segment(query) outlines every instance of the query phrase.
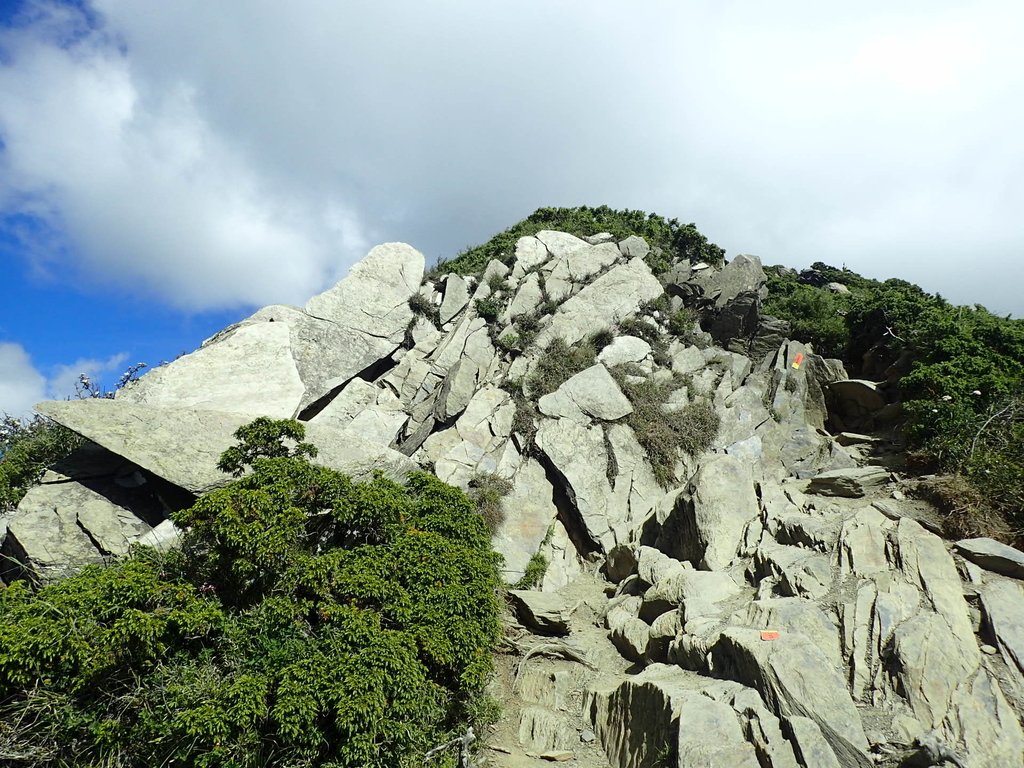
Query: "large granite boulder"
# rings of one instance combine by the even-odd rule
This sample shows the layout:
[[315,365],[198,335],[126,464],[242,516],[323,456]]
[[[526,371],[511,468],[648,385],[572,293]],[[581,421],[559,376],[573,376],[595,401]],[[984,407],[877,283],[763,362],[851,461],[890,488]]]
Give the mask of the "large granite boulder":
[[[236,442],[233,432],[253,419],[244,414],[182,408],[164,408],[113,400],[91,399],[87,400],[45,402],[36,407],[40,413],[172,484],[199,495],[226,484],[233,479],[216,468],[221,453]],[[306,427],[306,440],[317,446],[319,452],[314,462],[361,480],[370,479],[376,470],[400,481],[417,468],[414,462],[399,453],[341,430],[309,423]]]
[[192,408],[292,418],[363,371],[391,356],[402,342],[413,315],[408,302],[418,291],[426,262],[423,255],[406,244],[392,243],[378,246],[352,268],[349,275],[332,288],[310,299],[304,309],[284,306],[269,306],[208,340],[200,349],[152,371],[118,393],[119,400],[143,405]]

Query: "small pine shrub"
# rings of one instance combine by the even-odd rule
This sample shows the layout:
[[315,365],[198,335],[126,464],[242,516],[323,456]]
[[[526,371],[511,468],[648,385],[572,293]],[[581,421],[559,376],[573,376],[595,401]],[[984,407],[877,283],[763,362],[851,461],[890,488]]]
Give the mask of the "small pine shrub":
[[82,445],[82,439],[76,434],[62,426],[40,416],[27,421],[6,416],[0,423],[0,513],[14,509],[30,487],[39,481],[46,469]]
[[408,304],[415,316],[424,317],[436,326],[440,324],[440,315],[439,308],[426,296],[420,293],[416,293],[408,299]]
[[512,485],[508,480],[494,473],[476,474],[469,482],[469,495],[479,513],[483,518],[491,535],[493,535],[505,520],[505,514],[500,501],[512,491]]
[[537,399],[556,390],[572,376],[595,364],[597,352],[592,342],[588,340],[571,347],[559,338],[555,338],[538,360],[526,383],[526,390],[530,397]]
[[190,765],[208,768],[329,765],[338,768],[387,768],[422,764],[424,753],[481,715],[481,697],[499,632],[498,564],[484,520],[466,495],[426,474],[414,473],[403,486],[379,476],[364,484],[307,461],[302,424],[264,420],[239,430],[241,444],[220,462],[230,472],[248,466],[248,473],[173,516],[186,531],[182,549],[162,556],[144,548],[110,567],[89,567],[70,579],[38,589],[19,582],[0,592],[0,744],[5,759],[33,765]]
[[615,340],[615,333],[613,329],[609,328],[605,328],[595,332],[590,338],[590,343],[598,354]]
[[642,236],[653,249],[646,259],[650,267],[656,272],[666,271],[678,260],[699,261],[722,264],[725,252],[700,233],[694,224],[682,224],[676,219],[667,219],[657,214],[634,210],[616,210],[606,206],[591,207],[583,206],[572,208],[548,207],[538,209],[527,218],[498,234],[484,244],[466,249],[451,260],[440,262],[431,273],[457,272],[464,275],[481,273],[493,258],[507,264],[512,264],[516,242],[520,237],[535,234],[544,229],[562,231],[582,237],[608,231],[620,240],[630,235]]
[[691,403],[676,411],[665,411],[664,406],[673,388],[670,384],[656,382],[650,379],[637,382],[628,381],[623,370],[617,367],[613,372],[622,390],[633,406],[633,412],[625,417],[626,424],[630,426],[647,457],[657,481],[663,488],[669,488],[676,481],[675,468],[678,450],[695,457],[710,448],[717,434],[721,420],[710,403],[700,400]]
[[497,320],[503,308],[501,302],[494,298],[484,298],[475,300],[476,310],[478,315],[489,323]]
[[627,335],[640,338],[651,344],[655,343],[660,339],[661,334],[657,326],[650,322],[637,318],[626,318],[619,322],[618,329],[619,335]]

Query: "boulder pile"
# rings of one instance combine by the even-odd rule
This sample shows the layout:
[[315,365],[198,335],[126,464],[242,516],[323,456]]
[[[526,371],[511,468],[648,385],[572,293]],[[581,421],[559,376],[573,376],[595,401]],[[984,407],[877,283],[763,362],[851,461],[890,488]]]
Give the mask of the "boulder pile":
[[[576,715],[589,721],[588,734],[615,768],[661,765],[777,768],[892,765],[915,759],[978,768],[1024,765],[1020,714],[1024,693],[1024,571],[1019,554],[975,539],[951,549],[908,502],[892,498],[893,475],[865,459],[874,438],[845,432],[836,440],[826,428],[874,427],[887,403],[871,382],[852,381],[841,364],[785,337],[787,326],[759,312],[767,281],[757,257],[740,256],[722,267],[684,263],[657,277],[648,267],[645,241],[544,231],[520,239],[507,263],[492,261],[479,276],[425,275],[424,256],[404,243],[377,246],[344,280],[303,307],[268,306],[119,392],[114,399],[44,403],[38,411],[87,438],[87,446],[49,471],[6,522],[2,577],[52,578],[125,553],[133,542],[174,545],[170,514],[232,479],[215,468],[236,429],[257,416],[300,419],[319,452],[317,462],[362,479],[379,469],[397,480],[421,468],[462,489],[499,477],[508,489],[492,540],[503,558],[511,605],[528,631],[572,641],[582,631],[569,596],[579,579],[602,577],[605,588],[595,609],[603,635],[629,668],[604,675],[590,662]],[[548,722],[532,707],[526,732],[560,734],[545,747],[573,757],[556,712]],[[547,565],[532,585],[521,581],[538,560]]]

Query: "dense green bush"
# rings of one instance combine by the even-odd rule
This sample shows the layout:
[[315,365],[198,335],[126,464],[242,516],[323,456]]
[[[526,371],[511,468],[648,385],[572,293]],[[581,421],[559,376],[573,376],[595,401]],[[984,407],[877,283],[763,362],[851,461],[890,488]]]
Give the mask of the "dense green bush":
[[47,468],[68,455],[82,443],[81,438],[66,428],[40,416],[29,421],[6,417],[0,422],[0,513],[15,508],[28,489],[37,482]]
[[652,252],[648,260],[655,271],[663,271],[669,268],[672,262],[680,260],[705,261],[715,264],[723,263],[725,252],[700,233],[694,224],[680,224],[677,219],[668,220],[656,214],[633,210],[614,210],[607,206],[591,207],[584,206],[571,208],[550,207],[538,209],[525,219],[500,233],[484,244],[467,249],[451,260],[440,262],[433,270],[434,275],[452,272],[465,275],[480,273],[492,259],[511,264],[517,239],[545,230],[563,231],[581,237],[607,231],[619,239],[632,235],[642,236],[652,248],[660,249],[662,255]]
[[811,266],[826,279],[846,284],[851,293],[837,294],[799,282],[794,275],[769,269],[769,295],[764,311],[789,321],[793,338],[812,343],[818,353],[842,358],[851,374],[897,382],[905,413],[904,432],[915,460],[929,470],[949,473],[953,478],[938,483],[930,494],[950,513],[964,519],[950,520],[950,531],[1024,531],[1024,335],[1024,321],[996,316],[980,306],[956,306],[904,280],[892,279],[880,282],[818,263]]
[[659,382],[649,378],[632,382],[628,377],[627,367],[618,366],[611,371],[633,407],[633,411],[625,417],[626,424],[630,426],[647,457],[657,481],[663,488],[669,488],[676,481],[675,468],[679,450],[691,456],[697,456],[709,448],[717,435],[721,420],[711,404],[704,400],[696,400],[676,410],[666,411],[665,406],[672,391],[680,382]]
[[[161,556],[144,549],[112,567],[89,567],[76,576],[36,591],[21,582],[0,593],[0,760],[6,765],[381,766],[419,766],[424,752],[467,724],[490,670],[492,649],[499,631],[497,562],[484,521],[464,494],[421,472],[401,486],[381,476],[363,484],[306,461],[301,424],[264,421],[240,433],[239,451],[222,462],[229,469],[242,458],[252,471],[174,516],[187,530],[182,550]],[[286,448],[284,431],[298,445]]]
[[589,340],[584,341],[570,347],[561,338],[555,337],[541,355],[526,382],[525,393],[535,400],[556,390],[571,377],[595,364],[597,352],[593,343]]

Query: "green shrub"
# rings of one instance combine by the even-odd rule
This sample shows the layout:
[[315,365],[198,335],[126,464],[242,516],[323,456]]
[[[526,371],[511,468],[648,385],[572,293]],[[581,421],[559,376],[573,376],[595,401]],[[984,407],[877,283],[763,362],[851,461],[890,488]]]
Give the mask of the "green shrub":
[[652,345],[661,339],[661,333],[656,325],[648,321],[637,318],[630,317],[620,321],[618,327],[618,331],[620,335],[627,335],[640,338]]
[[408,304],[415,316],[424,317],[436,326],[440,325],[440,309],[428,297],[420,293],[416,293],[408,299]]
[[490,549],[486,524],[466,495],[423,473],[412,474],[403,486],[381,476],[363,484],[306,461],[301,424],[267,421],[241,429],[239,450],[221,460],[227,469],[250,465],[250,472],[173,517],[186,531],[182,549],[163,556],[145,548],[109,568],[91,567],[71,578],[36,591],[22,582],[0,592],[0,748],[3,761],[36,765],[355,766],[420,766],[423,753],[475,718],[499,630],[497,557]]
[[523,577],[514,585],[514,589],[532,589],[541,584],[546,573],[549,564],[547,558],[539,552],[535,552],[531,557],[526,566]]
[[482,473],[474,475],[469,482],[469,496],[473,502],[477,511],[483,518],[489,532],[492,536],[504,521],[505,517],[501,501],[512,489],[512,484],[506,479],[494,473]]
[[590,338],[590,343],[598,354],[615,340],[615,331],[610,328],[604,328],[593,333]]
[[649,378],[638,382],[627,381],[625,369],[617,367],[612,372],[633,407],[633,412],[625,417],[626,424],[630,426],[647,457],[657,481],[663,488],[669,488],[676,481],[675,466],[679,449],[690,456],[696,456],[709,449],[717,434],[720,423],[719,416],[711,404],[703,400],[697,400],[675,411],[666,411],[664,407],[675,385],[668,383],[657,382]]
[[695,326],[699,319],[696,311],[688,307],[684,307],[679,310],[669,315],[668,328],[669,333],[679,338],[682,342],[687,344],[692,343],[694,336],[694,332]]
[[77,434],[43,417],[37,416],[28,421],[7,417],[0,421],[0,513],[15,508],[29,488],[38,482],[47,468],[68,455],[82,444],[82,440]]
[[514,332],[508,332],[498,338],[497,346],[505,352],[520,351],[523,349],[520,335]]
[[480,317],[489,322],[493,322],[497,320],[503,308],[502,303],[494,298],[484,298],[475,300],[475,305],[477,313]]
[[570,347],[560,338],[555,337],[538,360],[526,383],[526,391],[531,398],[537,399],[556,390],[571,377],[595,364],[597,352],[593,344],[588,340]]
[[557,230],[583,237],[607,231],[620,240],[630,235],[641,235],[653,248],[646,260],[656,272],[665,271],[677,260],[704,261],[720,265],[724,260],[724,251],[704,237],[693,224],[682,225],[675,219],[668,220],[656,214],[630,210],[614,210],[607,206],[591,207],[582,206],[573,208],[540,208],[525,219],[496,235],[486,243],[467,249],[451,260],[440,262],[432,271],[433,275],[452,271],[464,275],[480,273],[493,258],[509,265],[513,262],[515,245],[520,237],[533,235],[542,230]]
[[555,531],[555,524],[553,523],[548,528],[537,552],[532,555],[525,568],[523,577],[512,587],[516,589],[533,589],[541,584],[546,573],[549,563],[541,550],[551,542]]
[[947,520],[951,529],[984,527],[993,531],[1024,531],[1024,458],[1021,454],[1021,393],[1024,389],[1024,320],[997,317],[980,306],[955,306],[909,282],[893,279],[879,282],[817,262],[811,266],[827,279],[848,285],[849,294],[837,294],[801,283],[791,274],[769,269],[769,294],[764,310],[790,322],[793,338],[812,343],[819,354],[842,357],[851,374],[874,379],[897,379],[905,416],[903,431],[918,463],[952,478],[945,482],[946,494],[933,494],[950,516],[963,516],[964,521]]

